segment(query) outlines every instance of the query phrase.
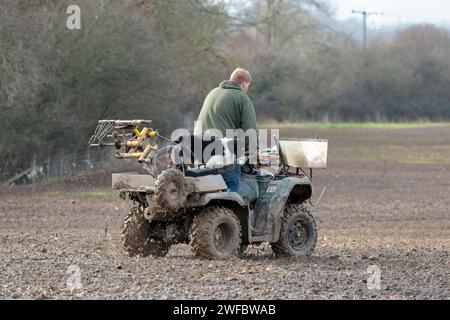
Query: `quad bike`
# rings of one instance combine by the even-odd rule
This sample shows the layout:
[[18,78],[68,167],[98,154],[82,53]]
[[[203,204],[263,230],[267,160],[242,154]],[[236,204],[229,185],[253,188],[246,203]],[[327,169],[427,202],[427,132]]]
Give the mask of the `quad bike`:
[[[317,225],[307,206],[308,200],[312,205],[312,168],[326,168],[328,141],[324,140],[276,140],[276,146],[272,149],[277,151],[278,164],[273,174],[245,164],[241,168],[240,193],[229,192],[221,173],[227,168],[207,168],[203,165],[189,166],[182,162],[173,162],[173,153],[180,153],[182,141],[171,141],[152,129],[143,126],[152,122],[143,120],[123,121],[101,120],[90,142],[91,147],[115,146],[118,150],[116,159],[135,159],[144,164],[146,174],[130,173],[113,174],[112,181],[113,188],[119,190],[122,198],[132,200],[135,205],[127,215],[122,226],[122,238],[125,249],[130,256],[164,256],[172,244],[189,243],[198,257],[223,260],[242,253],[249,244],[270,243],[274,254],[281,256],[303,256],[312,254],[317,241]],[[261,154],[264,161],[272,161],[275,155]],[[168,146],[159,149],[160,139],[168,141]],[[159,160],[165,157],[163,169]],[[306,167],[310,169],[309,176],[305,171]]]

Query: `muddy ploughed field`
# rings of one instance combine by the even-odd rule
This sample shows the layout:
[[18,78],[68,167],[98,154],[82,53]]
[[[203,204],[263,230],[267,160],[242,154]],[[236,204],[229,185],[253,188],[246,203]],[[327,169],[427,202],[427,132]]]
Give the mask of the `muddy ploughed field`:
[[315,173],[316,197],[324,184],[329,188],[321,204],[312,210],[319,225],[319,242],[313,257],[297,259],[276,259],[268,246],[250,247],[242,258],[228,261],[209,261],[196,259],[187,245],[174,246],[165,258],[128,258],[120,246],[119,227],[129,204],[119,199],[117,193],[107,189],[105,176],[93,185],[92,178],[77,177],[72,181],[36,187],[0,187],[0,299],[60,298],[129,299],[321,299],[450,299],[450,127],[430,128],[377,130],[373,129],[282,130],[284,136],[311,137],[317,132],[321,137],[330,139],[329,169]]

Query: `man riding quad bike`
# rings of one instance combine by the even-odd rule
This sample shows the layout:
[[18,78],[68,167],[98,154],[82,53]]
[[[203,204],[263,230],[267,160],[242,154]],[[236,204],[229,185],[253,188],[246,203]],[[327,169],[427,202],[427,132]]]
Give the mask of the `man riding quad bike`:
[[[142,120],[126,121],[102,120],[90,142],[91,146],[114,146],[119,150],[115,156],[119,159],[135,159],[144,164],[148,174],[129,173],[112,175],[113,188],[120,190],[121,198],[132,200],[135,205],[126,216],[122,228],[123,245],[130,256],[164,256],[173,244],[190,243],[196,256],[211,259],[227,259],[244,251],[249,244],[270,243],[273,251],[276,255],[299,256],[309,255],[314,250],[317,240],[317,225],[307,206],[312,196],[312,168],[325,168],[327,159],[327,140],[277,140],[275,148],[278,152],[278,166],[274,172],[264,172],[246,164],[238,167],[241,171],[239,192],[230,191],[221,173],[227,168],[210,168],[202,161],[187,165],[186,160],[186,141],[195,141],[195,137],[185,137],[176,141],[170,141],[167,147],[160,149],[158,143],[159,133],[146,127],[139,128],[148,122]],[[165,158],[164,170],[160,170],[161,158]],[[311,168],[309,177],[305,172],[304,168]],[[201,140],[202,149],[206,146]]]

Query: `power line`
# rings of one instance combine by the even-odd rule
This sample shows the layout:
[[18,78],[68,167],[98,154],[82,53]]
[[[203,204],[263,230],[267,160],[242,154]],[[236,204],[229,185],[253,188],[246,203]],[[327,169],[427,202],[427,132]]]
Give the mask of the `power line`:
[[364,10],[360,11],[356,10],[352,10],[352,13],[355,14],[361,14],[363,17],[363,48],[365,49],[367,45],[367,17],[373,15],[383,15],[383,13],[377,12],[371,12]]

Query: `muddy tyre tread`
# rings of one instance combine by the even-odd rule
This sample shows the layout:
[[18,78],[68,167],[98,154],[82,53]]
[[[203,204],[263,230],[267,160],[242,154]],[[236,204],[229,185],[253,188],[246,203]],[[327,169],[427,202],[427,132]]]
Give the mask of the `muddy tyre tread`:
[[[293,204],[286,207],[282,220],[280,235],[279,241],[270,244],[273,252],[276,256],[283,257],[287,257],[310,256],[313,252],[316,246],[318,237],[317,224],[314,218],[310,212],[305,206],[304,204]],[[308,241],[307,250],[302,253],[294,253],[294,251],[290,245],[288,238],[288,231],[287,231],[289,223],[292,217],[299,215],[304,219],[310,223],[312,228],[312,235],[308,236]]]
[[[219,206],[213,206],[204,209],[202,212],[195,217],[191,225],[189,233],[190,245],[192,246],[195,256],[199,258],[204,258],[212,260],[224,260],[233,256],[237,256],[240,250],[242,233],[239,219],[231,209]],[[237,226],[238,232],[238,239],[235,239],[235,247],[230,254],[225,257],[218,255],[210,240],[209,231],[213,228],[215,220],[222,217],[228,217]]]
[[[155,198],[156,202],[161,208],[166,210],[170,212],[174,212],[179,210],[183,208],[186,204],[187,197],[186,190],[186,183],[183,175],[181,171],[174,169],[169,169],[162,172],[158,177],[155,183]],[[179,196],[175,199],[171,199],[167,193],[168,192],[168,188],[171,183],[176,183],[179,188]]]
[[145,219],[143,211],[136,207],[131,209],[125,218],[122,225],[121,231],[122,244],[127,254],[131,257],[146,257],[150,255],[160,257],[166,255],[169,249],[169,246],[161,241],[151,240],[149,237],[149,233],[150,223]]

